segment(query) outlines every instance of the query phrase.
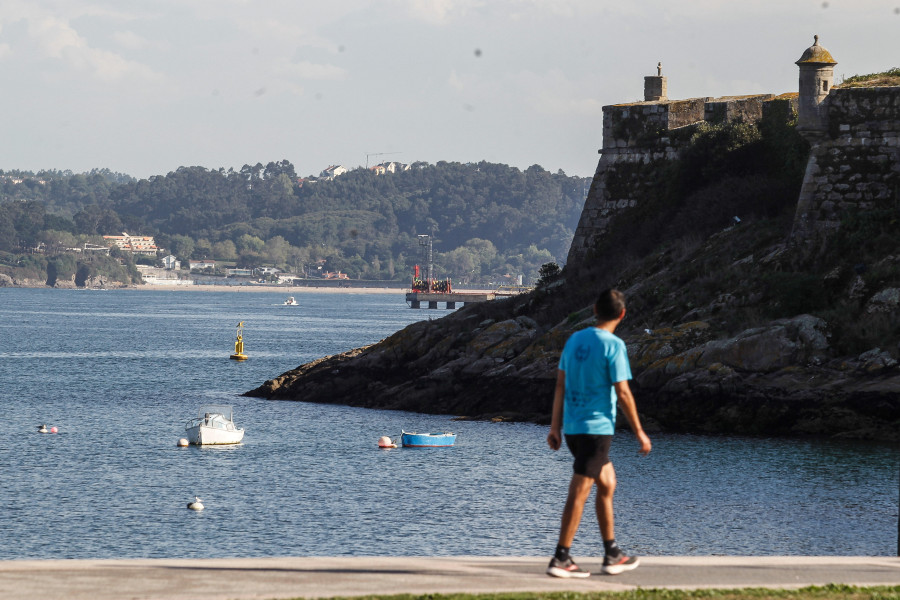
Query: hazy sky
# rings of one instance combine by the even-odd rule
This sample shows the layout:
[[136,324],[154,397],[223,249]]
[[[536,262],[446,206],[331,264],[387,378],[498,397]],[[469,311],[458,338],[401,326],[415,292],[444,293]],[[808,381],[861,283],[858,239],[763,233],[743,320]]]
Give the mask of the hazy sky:
[[223,168],[288,159],[301,175],[316,174],[331,163],[352,167],[383,161],[492,161],[526,168],[532,164],[589,177],[596,167],[602,132],[602,105],[642,100],[643,76],[655,74],[657,61],[662,61],[670,98],[796,91],[798,74],[795,62],[817,35],[837,61],[836,78],[900,67],[900,0],[613,0],[152,0],[0,0],[0,107],[3,119],[0,169],[71,169],[77,172],[103,167],[141,177],[166,173],[184,165]]

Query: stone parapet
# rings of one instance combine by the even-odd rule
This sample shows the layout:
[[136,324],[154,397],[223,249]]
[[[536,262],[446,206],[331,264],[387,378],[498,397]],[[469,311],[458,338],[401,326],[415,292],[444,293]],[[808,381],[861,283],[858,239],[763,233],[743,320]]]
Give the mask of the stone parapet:
[[867,137],[879,132],[896,133],[900,119],[900,87],[875,87],[871,88],[834,88],[827,101],[828,132],[832,139],[851,137]]
[[718,123],[734,121],[741,121],[747,123],[755,123],[762,118],[764,104],[776,97],[773,93],[747,96],[718,98],[707,101],[705,105],[704,120],[710,123]]

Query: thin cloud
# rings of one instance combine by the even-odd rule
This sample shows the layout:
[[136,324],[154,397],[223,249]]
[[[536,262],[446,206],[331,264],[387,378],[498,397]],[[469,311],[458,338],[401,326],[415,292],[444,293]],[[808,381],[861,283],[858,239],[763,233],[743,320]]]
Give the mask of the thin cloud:
[[77,71],[85,71],[104,81],[116,80],[126,77],[136,77],[140,79],[161,79],[161,75],[144,65],[124,58],[113,52],[93,47],[66,21],[47,15],[28,18],[28,34],[44,56],[61,61]]
[[480,0],[402,0],[400,4],[405,4],[411,17],[433,24],[445,24],[467,16],[472,12],[485,6],[487,4]]
[[150,44],[148,40],[132,31],[118,31],[112,34],[113,40],[120,46],[129,50],[140,50],[148,47]]

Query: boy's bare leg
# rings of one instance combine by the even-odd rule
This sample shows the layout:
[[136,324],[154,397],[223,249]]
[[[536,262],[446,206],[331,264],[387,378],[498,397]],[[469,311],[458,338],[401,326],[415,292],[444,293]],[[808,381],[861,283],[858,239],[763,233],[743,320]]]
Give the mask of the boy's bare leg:
[[596,509],[601,535],[604,541],[615,539],[614,530],[614,519],[613,498],[617,482],[614,468],[612,462],[608,462],[603,466],[597,479],[598,489],[596,499]]
[[567,499],[563,513],[559,541],[559,545],[567,548],[571,547],[582,517],[584,505],[596,480],[589,477],[577,474],[573,474],[570,484]]

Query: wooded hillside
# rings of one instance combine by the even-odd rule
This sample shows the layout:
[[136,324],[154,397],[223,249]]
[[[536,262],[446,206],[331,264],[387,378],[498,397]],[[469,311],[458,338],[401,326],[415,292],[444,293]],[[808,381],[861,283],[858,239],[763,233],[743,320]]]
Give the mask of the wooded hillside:
[[103,169],[80,175],[60,171],[28,172],[0,172],[0,252],[19,256],[40,245],[60,249],[112,234],[155,235],[160,246],[184,260],[207,258],[236,262],[239,266],[271,265],[302,273],[312,265],[348,273],[351,278],[405,279],[414,263],[422,262],[417,234],[434,235],[435,275],[464,283],[485,282],[507,275],[535,278],[542,263],[564,261],[582,207],[587,179],[549,172],[536,165],[524,170],[494,163],[413,163],[408,170],[379,176],[361,167],[330,180],[306,181],[298,177],[292,164],[286,160],[228,170],[186,166],[166,175],[139,180]]

